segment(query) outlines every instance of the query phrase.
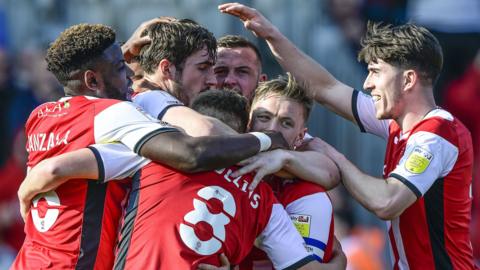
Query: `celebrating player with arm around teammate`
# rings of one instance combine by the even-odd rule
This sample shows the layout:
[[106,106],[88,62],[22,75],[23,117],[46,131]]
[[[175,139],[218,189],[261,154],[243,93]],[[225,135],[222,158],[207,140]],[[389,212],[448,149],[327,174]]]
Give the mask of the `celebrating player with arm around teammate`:
[[[118,142],[128,147],[131,151],[185,171],[205,170],[220,166],[219,162],[230,164],[257,153],[259,149],[266,149],[285,143],[279,134],[254,136],[245,134],[228,136],[193,138],[165,123],[160,122],[145,113],[138,107],[124,100],[129,86],[128,74],[119,45],[115,43],[115,32],[109,27],[103,25],[81,24],[68,28],[51,45],[47,54],[48,68],[64,86],[65,97],[57,101],[42,104],[32,112],[26,124],[28,160],[27,167],[32,168],[44,159],[82,148],[94,143]],[[51,267],[69,269],[78,268],[87,269],[110,268],[113,264],[113,252],[127,186],[124,182],[118,181],[101,184],[81,178],[66,182],[55,189],[34,198],[25,225],[26,239],[11,269],[35,269]]]
[[442,66],[442,54],[440,45],[434,36],[425,28],[410,24],[395,26],[376,24],[369,24],[366,36],[363,40],[359,58],[367,63],[369,72],[364,84],[365,91],[371,92],[369,96],[338,81],[321,66],[298,49],[256,10],[237,3],[219,5],[220,11],[236,16],[244,22],[245,27],[266,40],[277,60],[285,70],[290,72],[300,81],[306,84],[310,95],[317,101],[333,111],[358,125],[361,131],[375,134],[387,140],[388,144],[385,159],[384,179],[378,179],[363,173],[342,155],[325,143],[317,140],[317,147],[329,155],[340,169],[344,186],[362,205],[388,222],[393,267],[401,269],[429,269],[438,268],[473,269],[472,251],[469,239],[469,232],[471,200],[472,148],[470,134],[460,121],[444,110],[435,105],[432,90]]

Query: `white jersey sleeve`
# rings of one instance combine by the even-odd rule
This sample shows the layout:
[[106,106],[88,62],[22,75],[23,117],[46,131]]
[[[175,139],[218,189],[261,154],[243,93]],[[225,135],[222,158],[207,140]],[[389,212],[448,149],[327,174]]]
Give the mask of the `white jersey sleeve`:
[[405,151],[399,163],[389,176],[396,178],[405,184],[419,197],[423,196],[437,179],[446,176],[452,169],[458,157],[458,148],[445,139],[438,135],[430,132],[420,131],[411,135],[408,139]]
[[132,176],[139,169],[151,162],[150,160],[139,156],[132,152],[129,148],[122,144],[118,143],[111,144],[100,144],[90,145],[89,148],[94,154],[97,160],[99,171],[99,180],[104,182],[116,179],[121,179]]
[[163,132],[179,131],[171,126],[152,117],[146,113],[138,106],[130,102],[119,102],[105,109],[96,115],[94,121],[94,130],[95,142],[100,144],[120,142],[124,144],[133,151],[138,152],[142,145],[152,137]]
[[389,133],[389,126],[390,120],[378,120],[376,117],[376,110],[372,98],[368,95],[360,91],[354,90],[352,96],[352,112],[357,124],[362,132],[367,132],[378,136],[386,140],[387,140]]
[[272,208],[272,212],[269,220],[263,232],[257,237],[256,246],[264,251],[271,261],[275,269],[283,269],[289,267],[296,268],[314,260],[313,256],[308,252],[305,246],[305,243],[291,222],[288,215],[281,204],[274,204]]
[[333,209],[331,202],[328,196],[325,192],[319,192],[310,195],[304,196],[288,204],[285,208],[293,223],[305,241],[307,248],[314,256],[318,261],[322,262],[324,258],[324,254],[328,243],[329,242],[330,230],[333,225],[332,215]]
[[166,112],[170,107],[177,106],[184,106],[184,104],[178,100],[178,99],[171,95],[167,92],[162,90],[153,90],[144,92],[138,94],[133,97],[133,102],[143,108],[146,112],[160,120],[161,120]]

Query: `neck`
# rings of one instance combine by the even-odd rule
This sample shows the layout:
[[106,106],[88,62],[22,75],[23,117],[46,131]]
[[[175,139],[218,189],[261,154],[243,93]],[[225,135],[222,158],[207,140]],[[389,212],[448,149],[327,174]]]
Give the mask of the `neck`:
[[436,108],[437,108],[433,95],[433,92],[426,89],[424,89],[418,92],[421,93],[429,93],[425,95],[410,95],[410,99],[406,99],[405,105],[404,112],[401,116],[396,119],[394,119],[399,125],[404,132],[411,130],[416,124],[423,120],[428,113]]
[[[137,88],[145,90],[160,90],[158,89],[164,90],[168,92],[169,86],[168,88],[167,81],[157,77],[153,74],[145,74],[143,80],[142,78],[142,82],[139,83]],[[137,92],[137,89],[134,90]]]

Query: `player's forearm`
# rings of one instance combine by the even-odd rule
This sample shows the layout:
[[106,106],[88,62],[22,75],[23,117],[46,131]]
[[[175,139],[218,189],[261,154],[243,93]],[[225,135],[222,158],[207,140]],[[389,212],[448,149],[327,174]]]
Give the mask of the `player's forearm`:
[[382,213],[391,207],[392,198],[387,182],[383,179],[372,177],[362,172],[339,152],[333,158],[335,162],[338,166],[341,174],[341,180],[344,186],[355,199],[366,208],[381,218],[384,218]]
[[323,154],[311,151],[300,152],[296,151],[287,151],[285,167],[283,168],[297,177],[320,185],[328,190],[334,188],[340,182],[340,175],[336,165],[332,160]]
[[[249,134],[241,134],[239,135],[216,137],[210,137],[209,140],[202,140],[202,142],[197,144],[197,152],[199,152],[198,159],[198,169],[195,171],[201,171],[214,169],[233,165],[260,152],[261,146],[259,139]],[[270,133],[269,136],[272,142],[270,149],[275,149],[279,147],[284,147],[287,145],[283,143],[283,137],[278,133]],[[209,149],[209,151],[204,151],[205,149]],[[234,142],[231,138],[235,138]]]
[[[219,136],[192,137],[179,132],[170,132],[160,134],[145,142],[139,151],[140,155],[150,159],[167,165],[184,172],[194,172],[205,171],[233,165],[241,161],[258,153],[261,149],[261,144],[258,138],[250,134],[231,135]],[[287,147],[286,143],[280,133],[270,133],[266,136],[270,137],[271,145],[268,149],[274,149],[280,147]]]
[[24,200],[30,200],[38,194],[53,190],[70,179],[76,178],[93,179],[98,179],[98,167],[96,159],[92,151],[86,148],[85,148],[48,159],[42,161],[30,170],[20,187],[18,193]]
[[294,45],[290,40],[277,30],[272,33],[266,40],[273,54],[278,62],[284,70],[290,72],[297,80],[306,84],[306,91],[318,102],[325,103],[324,92],[331,88],[338,82],[328,71]]

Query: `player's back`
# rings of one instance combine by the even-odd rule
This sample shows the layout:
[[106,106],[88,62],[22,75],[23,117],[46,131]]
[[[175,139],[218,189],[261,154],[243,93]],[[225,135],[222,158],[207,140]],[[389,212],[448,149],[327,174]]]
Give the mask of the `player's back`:
[[[53,191],[42,194],[34,198],[31,210],[25,225],[26,237],[23,246],[11,269],[42,269],[46,268],[63,269],[104,269],[111,268],[113,263],[113,250],[115,245],[118,222],[121,216],[121,203],[125,198],[127,184],[121,181],[105,183],[83,179],[77,179],[66,182]],[[26,126],[28,160],[27,167],[33,167],[43,159],[85,147],[96,142],[95,131],[95,125],[99,125],[99,115],[106,109],[121,102],[117,100],[99,99],[79,96],[71,98],[64,98],[59,101],[42,104],[33,111],[28,120]]]
[[118,251],[115,269],[195,269],[199,263],[219,264],[219,254],[225,253],[232,264],[237,264],[248,254],[256,239],[264,230],[274,210],[275,199],[269,186],[262,183],[252,192],[247,191],[252,178],[251,174],[233,179],[230,175],[234,167],[196,174],[184,174],[151,162],[141,172],[134,181]]

